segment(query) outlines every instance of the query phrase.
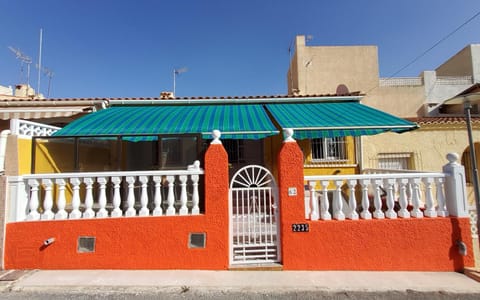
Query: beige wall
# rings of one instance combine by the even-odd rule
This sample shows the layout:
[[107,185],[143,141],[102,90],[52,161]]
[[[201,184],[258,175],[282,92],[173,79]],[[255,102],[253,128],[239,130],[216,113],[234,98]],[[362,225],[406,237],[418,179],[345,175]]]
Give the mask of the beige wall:
[[[468,146],[468,137],[465,127],[461,126],[443,126],[437,125],[437,130],[431,127],[425,126],[413,131],[400,134],[392,133],[387,133],[371,136],[366,136],[362,137],[364,158],[363,156],[363,168],[376,168],[376,157],[378,153],[388,153],[409,152],[414,154],[414,168],[421,171],[440,171],[447,162],[446,158],[446,154],[450,152],[456,152],[461,156]],[[474,135],[474,140],[480,140],[480,128],[476,128]]]
[[417,117],[419,112],[423,107],[424,99],[425,99],[423,86],[401,86],[397,87],[379,87],[369,92],[362,100],[362,104],[367,105],[402,118],[411,117]]
[[440,66],[436,70],[438,76],[465,76],[473,74],[472,57],[471,44],[463,49]]
[[[336,94],[338,85],[345,85],[350,92],[357,91],[365,91],[366,89],[375,87],[378,82],[378,73],[377,46],[305,46],[305,36],[297,36],[295,56],[291,65],[292,78],[294,82],[293,87],[298,89],[300,95],[317,94]],[[293,90],[289,89],[290,94]]]

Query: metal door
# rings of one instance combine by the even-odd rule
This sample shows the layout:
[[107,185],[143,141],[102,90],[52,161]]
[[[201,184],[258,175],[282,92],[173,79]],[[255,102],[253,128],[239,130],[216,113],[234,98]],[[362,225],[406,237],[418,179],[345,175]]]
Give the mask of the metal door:
[[232,178],[230,185],[229,201],[230,217],[230,264],[252,264],[280,262],[278,219],[278,193],[274,178],[268,169],[258,165],[250,165],[242,168],[236,172]]

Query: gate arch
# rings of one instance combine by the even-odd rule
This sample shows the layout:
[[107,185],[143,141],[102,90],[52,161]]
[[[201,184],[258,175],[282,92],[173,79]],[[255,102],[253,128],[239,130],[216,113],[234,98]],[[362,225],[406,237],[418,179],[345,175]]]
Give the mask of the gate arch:
[[262,166],[256,165],[248,165],[237,171],[231,179],[229,193],[229,206],[230,220],[229,224],[230,242],[230,264],[247,264],[274,263],[280,261],[280,237],[278,225],[279,215],[279,203],[278,192],[274,177],[269,170]]

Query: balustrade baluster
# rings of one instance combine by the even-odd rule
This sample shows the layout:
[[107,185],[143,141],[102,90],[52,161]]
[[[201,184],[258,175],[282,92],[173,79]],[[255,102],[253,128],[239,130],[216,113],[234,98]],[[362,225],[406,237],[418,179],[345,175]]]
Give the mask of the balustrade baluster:
[[53,183],[51,179],[43,179],[42,182],[43,185],[45,190],[45,195],[43,203],[43,212],[41,216],[42,221],[43,220],[51,220],[54,218],[54,214],[52,211],[53,204],[52,187]]
[[66,200],[65,193],[66,183],[65,179],[60,178],[55,181],[57,185],[58,189],[57,203],[57,207],[58,211],[55,215],[55,219],[62,220],[67,219],[68,215],[68,214],[65,209],[66,205]]
[[148,177],[146,176],[139,176],[139,180],[141,183],[141,196],[140,200],[141,204],[141,208],[139,212],[139,216],[149,216],[149,209],[147,208],[148,200],[147,185],[148,181]]
[[319,218],[319,209],[317,195],[315,188],[316,186],[316,181],[309,181],[309,189],[310,197],[309,210],[310,214],[309,216],[310,220],[318,220]]
[[428,177],[422,180],[425,185],[425,203],[426,207],[425,208],[424,215],[427,217],[437,217],[437,213],[435,209],[433,201],[432,184],[434,182],[434,178]]
[[385,212],[385,216],[390,219],[396,219],[397,215],[394,209],[395,202],[394,195],[395,190],[394,189],[395,179],[388,178],[390,179],[384,179],[384,185],[386,186],[387,194],[386,202],[387,206],[387,211]]
[[399,186],[399,201],[400,209],[398,213],[398,216],[402,218],[410,218],[410,214],[407,208],[408,204],[407,192],[407,188],[409,180],[405,178],[402,178],[398,180]]
[[420,194],[419,190],[420,178],[411,178],[410,180],[410,184],[412,188],[412,203],[413,207],[411,212],[410,213],[412,217],[417,218],[421,218],[423,217],[423,213],[420,209]]
[[200,213],[199,208],[199,194],[198,187],[199,175],[191,175],[192,185],[193,185],[192,204],[192,215],[197,215]]
[[334,201],[332,206],[333,210],[333,218],[337,220],[345,220],[345,216],[343,210],[343,201],[342,197],[341,188],[343,184],[343,180],[335,180],[334,183],[336,187],[333,201]]
[[99,205],[99,209],[96,214],[97,219],[98,218],[104,218],[108,217],[108,212],[106,209],[107,200],[106,195],[106,185],[107,181],[105,177],[99,177],[98,176],[97,181],[99,184],[99,196],[98,201]]
[[444,183],[445,179],[443,178],[436,178],[436,185],[437,207],[437,215],[441,217],[445,217],[449,215],[446,206],[444,190]]
[[166,213],[167,216],[175,215],[175,211],[174,202],[175,198],[174,193],[174,176],[167,176],[168,186],[168,190],[167,203],[168,205]]
[[73,186],[72,187],[73,192],[72,201],[72,210],[69,215],[70,220],[71,219],[78,219],[82,217],[82,214],[80,210],[79,210],[81,202],[79,193],[80,187],[81,182],[79,178],[72,178],[71,177],[70,182]]
[[331,215],[329,212],[329,208],[328,189],[329,182],[330,181],[326,180],[324,181],[320,181],[322,188],[322,193],[320,209],[321,210],[320,214],[320,218],[323,220],[331,220]]
[[187,191],[186,186],[187,176],[185,175],[180,175],[179,177],[181,190],[180,199],[181,206],[180,208],[179,215],[186,215],[188,214],[187,201]]
[[136,211],[134,207],[135,201],[134,189],[135,177],[131,176],[126,176],[126,181],[128,184],[127,204],[128,206],[127,210],[125,214],[126,217],[131,217],[136,215]]
[[87,178],[89,177],[82,179],[85,184],[86,191],[85,200],[85,210],[83,214],[83,218],[93,218],[95,217],[95,213],[93,209],[93,204],[94,202],[93,197],[92,186],[94,182],[93,178]]
[[355,180],[349,179],[351,180],[347,180],[347,182],[349,189],[350,193],[349,198],[349,208],[350,210],[348,214],[347,213],[347,218],[353,220],[358,220],[359,216],[356,210],[357,209],[357,205],[355,193],[356,180]]
[[120,188],[121,178],[116,176],[115,176],[111,178],[111,180],[114,185],[113,208],[114,207],[112,212],[111,215],[113,217],[120,217],[124,214],[120,208],[121,201],[120,192]]
[[160,190],[162,178],[161,176],[153,176],[153,180],[155,184],[155,190],[154,201],[155,207],[153,211],[153,216],[160,216],[163,214],[163,210],[161,206],[162,202],[161,188]]
[[39,205],[38,193],[39,189],[39,182],[35,179],[30,179],[29,178],[28,183],[30,187],[30,197],[29,208],[29,212],[27,216],[27,220],[38,220],[40,219],[40,215],[38,211]]
[[368,193],[368,186],[370,183],[370,179],[361,179],[360,182],[362,189],[362,210],[359,216],[363,219],[372,219],[372,215],[369,210],[370,203]]
[[374,195],[374,205],[375,209],[373,215],[374,218],[379,219],[383,219],[386,217],[385,216],[382,210],[382,206],[381,191],[381,186],[382,180],[378,179],[374,179],[373,181],[375,194]]

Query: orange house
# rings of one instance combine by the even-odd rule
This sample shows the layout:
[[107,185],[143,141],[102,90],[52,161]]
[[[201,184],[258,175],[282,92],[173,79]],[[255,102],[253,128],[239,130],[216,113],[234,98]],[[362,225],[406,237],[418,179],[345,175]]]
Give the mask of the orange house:
[[[464,170],[455,155],[450,155],[444,169],[437,173],[334,174],[320,175],[306,172],[305,140],[314,140],[327,156],[316,159],[327,161],[337,148],[324,141],[345,137],[414,129],[415,124],[366,108],[353,96],[334,96],[317,97],[252,98],[223,100],[209,99],[145,100],[111,100],[110,107],[80,119],[49,137],[33,137],[32,173],[7,177],[7,213],[3,267],[10,269],[201,269],[218,270],[267,264],[286,270],[460,270],[474,264],[469,220],[465,204]],[[380,124],[370,124],[373,115],[380,117]],[[330,126],[321,123],[327,117]]]

